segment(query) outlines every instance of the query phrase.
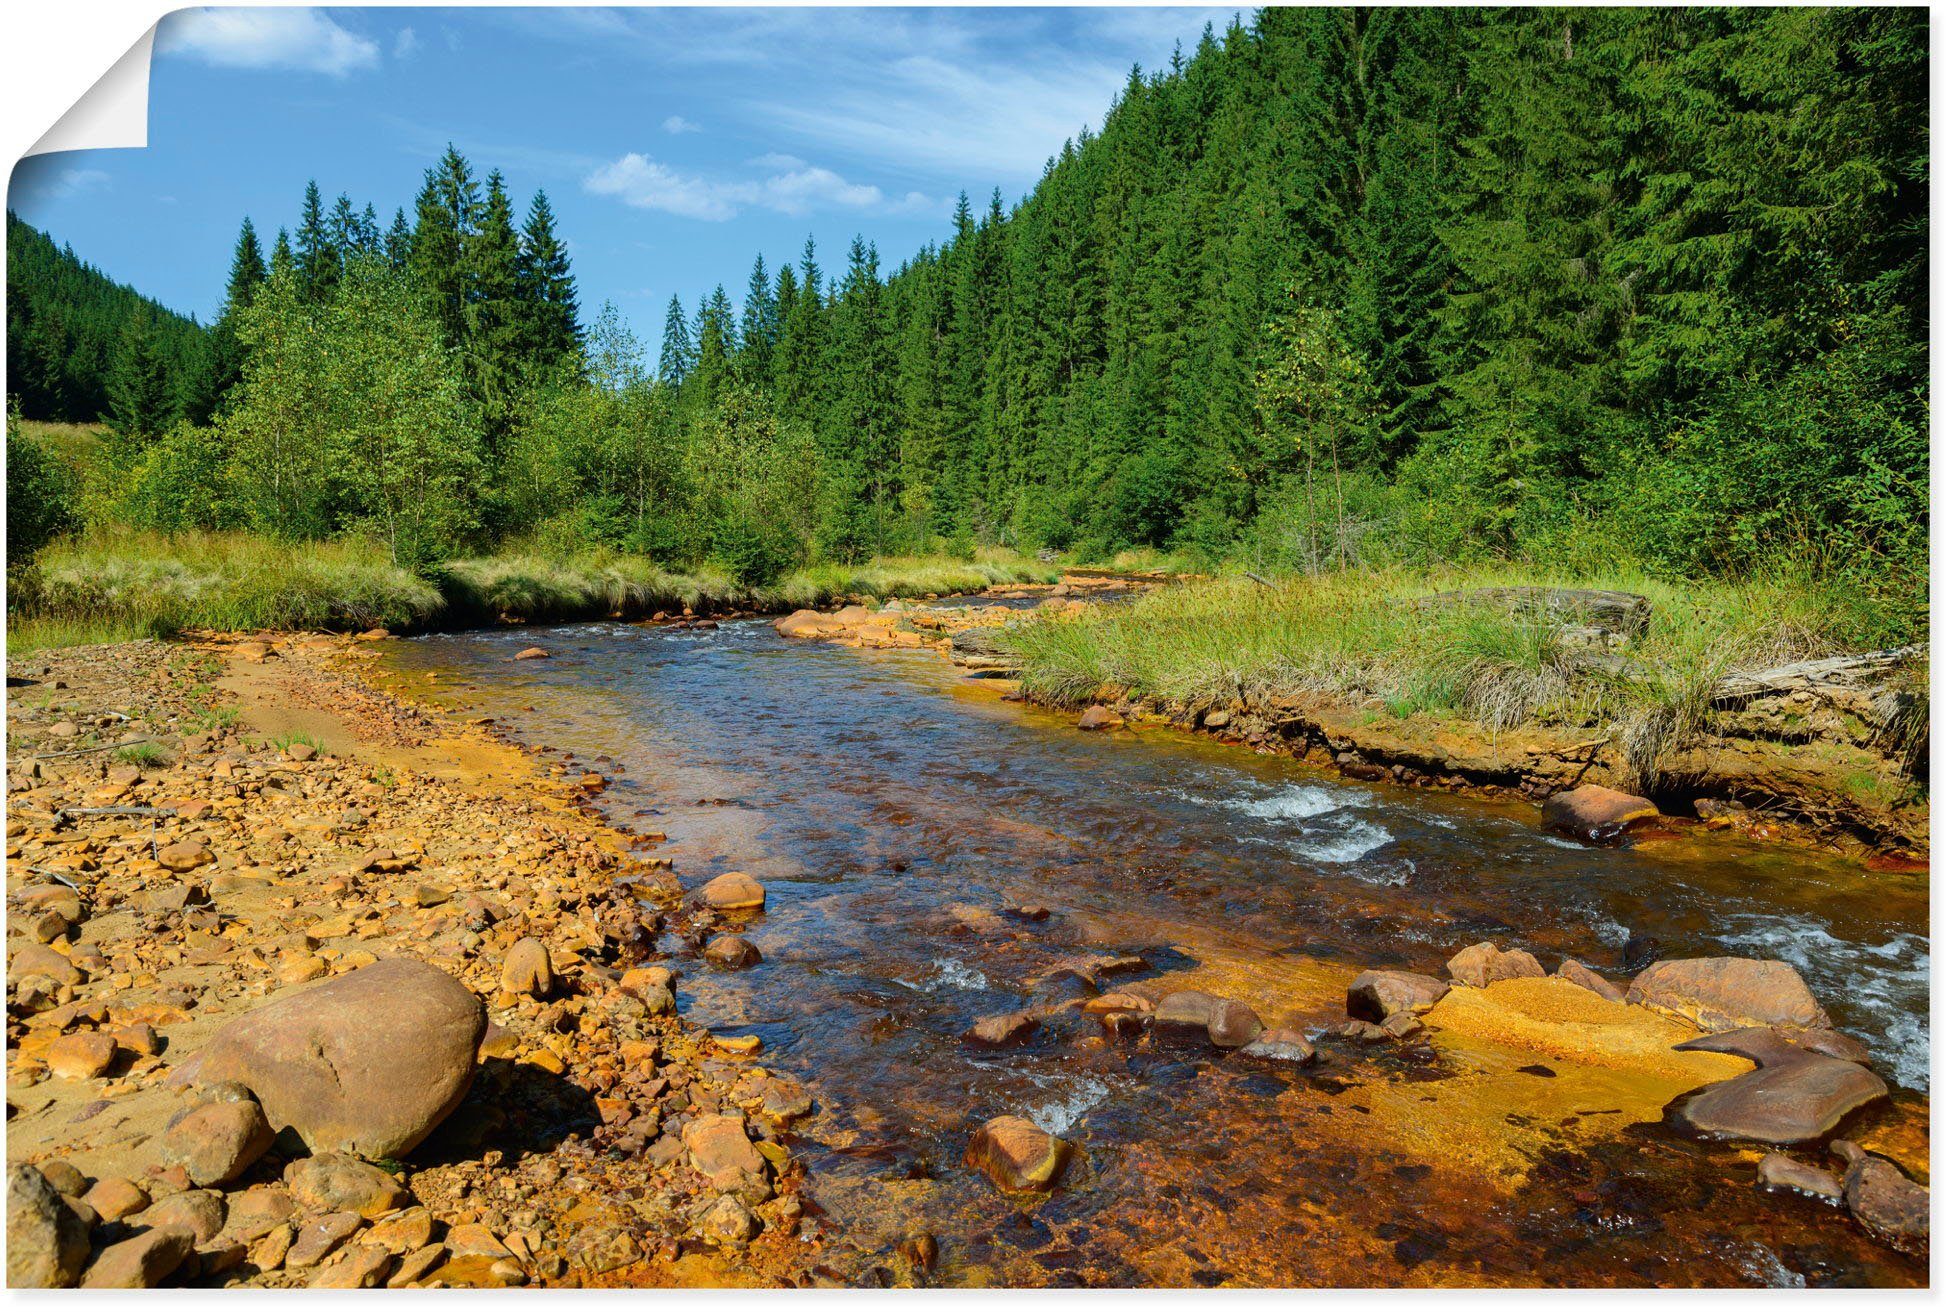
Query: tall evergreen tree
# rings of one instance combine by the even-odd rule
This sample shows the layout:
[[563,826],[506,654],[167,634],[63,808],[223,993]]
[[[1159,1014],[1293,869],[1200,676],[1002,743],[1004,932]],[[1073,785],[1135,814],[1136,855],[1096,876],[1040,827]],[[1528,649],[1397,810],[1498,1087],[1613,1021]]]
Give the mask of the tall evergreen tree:
[[672,389],[680,389],[694,367],[694,345],[679,295],[671,295],[662,333],[657,373],[658,382]]
[[535,368],[549,377],[573,366],[579,355],[581,335],[575,286],[566,249],[556,234],[554,214],[544,191],[537,191],[530,204],[520,242],[520,297],[525,317],[525,350]]
[[[324,212],[318,184],[314,180],[307,184],[296,236],[295,257],[300,293],[308,301],[316,303],[326,299],[336,285],[341,269],[340,249],[333,240],[333,225]],[[349,213],[349,201],[344,201],[345,210]]]

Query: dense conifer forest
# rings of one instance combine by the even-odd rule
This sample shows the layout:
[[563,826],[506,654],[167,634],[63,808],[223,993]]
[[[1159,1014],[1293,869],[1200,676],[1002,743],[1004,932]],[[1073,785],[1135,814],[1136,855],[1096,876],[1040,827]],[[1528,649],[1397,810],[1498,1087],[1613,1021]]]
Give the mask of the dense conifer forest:
[[[746,286],[672,303],[653,359],[610,308],[586,315],[545,195],[518,210],[502,181],[450,150],[393,218],[311,187],[289,233],[241,232],[224,312],[207,332],[141,301],[10,220],[10,376],[27,417],[114,418],[122,438],[79,496],[78,518],[156,528],[234,527],[299,538],[362,533],[414,566],[513,537],[563,550],[602,545],[680,564],[709,558],[754,581],[807,561],[1005,545],[1103,558],[1132,547],[1288,570],[1506,556],[1573,568],[1622,559],[1667,575],[1750,571],[1787,556],[1923,600],[1927,518],[1927,16],[1914,9],[1267,9],[1130,78],[1100,128],[1065,144],[1023,201],[964,199],[941,238],[891,270],[865,242],[753,266]],[[159,409],[114,400],[132,391],[172,398]]]

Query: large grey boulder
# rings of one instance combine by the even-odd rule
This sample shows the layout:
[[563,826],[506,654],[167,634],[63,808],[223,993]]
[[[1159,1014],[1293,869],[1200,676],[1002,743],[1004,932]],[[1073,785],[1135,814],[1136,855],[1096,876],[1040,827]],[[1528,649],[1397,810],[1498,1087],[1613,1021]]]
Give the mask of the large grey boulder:
[[371,1159],[397,1158],[419,1144],[463,1099],[473,1078],[487,1019],[482,1004],[463,984],[433,966],[406,959],[384,960],[259,1008],[222,1027],[173,1079],[201,1084],[232,1080],[252,1090],[273,1130],[292,1128],[314,1153],[337,1151]]

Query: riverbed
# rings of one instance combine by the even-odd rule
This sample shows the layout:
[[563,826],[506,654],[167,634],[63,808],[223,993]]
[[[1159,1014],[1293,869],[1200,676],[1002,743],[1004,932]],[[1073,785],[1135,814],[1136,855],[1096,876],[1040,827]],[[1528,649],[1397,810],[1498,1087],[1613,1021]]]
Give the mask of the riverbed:
[[[1317,1067],[1273,1070],[1184,1044],[1110,1039],[1079,1016],[1046,1025],[1022,1046],[986,1051],[963,1038],[973,1020],[1072,991],[1076,964],[1139,956],[1127,980],[1166,978],[1246,1000],[1269,1022],[1313,1030],[1343,1019],[1344,983],[1368,965],[1434,971],[1457,949],[1482,940],[1580,960],[1618,979],[1624,942],[1658,940],[1664,956],[1775,955],[1798,967],[1839,1026],[1866,1040],[1898,1095],[1862,1129],[1923,1179],[1927,1114],[1928,885],[1924,876],[1872,874],[1849,860],[1707,835],[1628,850],[1588,849],[1539,832],[1532,808],[1355,782],[1167,729],[1084,735],[1068,717],[1010,702],[926,652],[862,651],[784,639],[754,620],[701,631],[612,623],[439,635],[386,644],[388,665],[409,677],[437,672],[439,694],[614,779],[597,804],[622,828],[662,831],[686,887],[736,868],[765,882],[769,907],[744,931],[765,958],[754,970],[718,974],[688,962],[680,992],[686,1013],[721,1032],[759,1035],[765,1063],[810,1082],[822,1111],[792,1148],[809,1160],[813,1197],[835,1232],[886,1250],[920,1230],[939,1236],[941,1284],[1912,1284],[1925,1268],[1872,1243],[1838,1210],[1752,1188],[1754,1153],[1680,1139],[1595,1075],[1519,1064],[1518,1055],[1434,1043],[1359,1053],[1327,1048]],[[1011,1111],[1077,1143],[1082,1157],[1061,1190],[1037,1204],[1006,1199],[960,1161],[971,1128]],[[512,653],[539,640],[552,658],[514,663]]]

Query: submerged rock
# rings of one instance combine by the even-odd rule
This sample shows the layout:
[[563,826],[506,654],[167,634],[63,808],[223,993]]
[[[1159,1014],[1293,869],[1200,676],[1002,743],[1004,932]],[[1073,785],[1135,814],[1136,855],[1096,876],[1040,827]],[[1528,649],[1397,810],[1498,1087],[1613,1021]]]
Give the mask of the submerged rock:
[[552,654],[545,649],[536,646],[523,649],[515,654],[513,660],[520,661],[539,659],[548,659]]
[[1846,1139],[1832,1143],[1832,1151],[1849,1164],[1843,1182],[1844,1201],[1851,1212],[1871,1235],[1903,1252],[1924,1255],[1929,1247],[1930,1190],[1911,1181],[1893,1163],[1871,1154]]
[[1036,1192],[1053,1188],[1073,1152],[1070,1145],[1022,1117],[1007,1115],[990,1119],[975,1134],[966,1151],[966,1164],[982,1171],[998,1188],[1008,1192]]
[[1788,1190],[1835,1203],[1843,1200],[1843,1185],[1839,1178],[1831,1172],[1802,1163],[1782,1153],[1770,1152],[1759,1161],[1757,1176],[1759,1187],[1777,1190]]
[[1537,959],[1525,950],[1503,951],[1492,943],[1482,942],[1463,949],[1448,961],[1447,968],[1450,976],[1455,982],[1481,988],[1498,981],[1521,978],[1542,978],[1546,973]]
[[1164,995],[1157,1001],[1152,1018],[1155,1025],[1162,1028],[1207,1030],[1216,1006],[1222,1000],[1210,994],[1196,990],[1181,990]]
[[1382,1022],[1397,1012],[1421,1013],[1428,1010],[1444,996],[1450,987],[1447,983],[1432,976],[1410,972],[1385,970],[1369,970],[1360,974],[1347,989],[1346,1012],[1350,1017],[1375,1023]]
[[979,1018],[968,1031],[967,1037],[975,1043],[997,1047],[1026,1036],[1038,1027],[1038,1019],[1031,1012],[1017,1011]]
[[1266,1030],[1239,1050],[1239,1056],[1259,1060],[1305,1065],[1315,1059],[1315,1049],[1302,1033],[1288,1029]]
[[1831,1023],[1796,970],[1783,961],[1730,957],[1660,960],[1637,975],[1627,990],[1626,1001],[1681,1017],[1708,1031],[1723,1031],[1755,1026],[1783,1025],[1806,1029],[1829,1029]]
[[432,965],[389,958],[254,1010],[226,1025],[172,1079],[193,1084],[236,1081],[255,1094],[272,1128],[291,1127],[314,1152],[340,1151],[370,1158],[398,1157],[411,1150],[460,1103],[471,1083],[487,1019],[480,1001],[458,981]]
[[734,970],[747,968],[760,963],[762,959],[760,951],[746,939],[737,935],[721,935],[710,941],[703,953],[704,959],[712,965],[722,969]]
[[1542,803],[1542,823],[1548,829],[1586,842],[1603,843],[1614,841],[1636,822],[1658,816],[1659,812],[1654,803],[1646,799],[1597,785],[1588,784],[1553,794]]

